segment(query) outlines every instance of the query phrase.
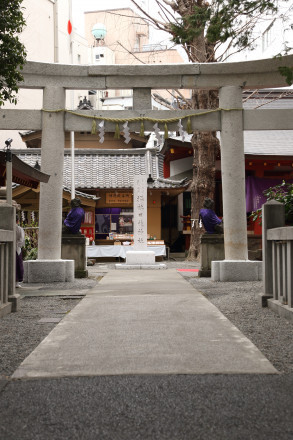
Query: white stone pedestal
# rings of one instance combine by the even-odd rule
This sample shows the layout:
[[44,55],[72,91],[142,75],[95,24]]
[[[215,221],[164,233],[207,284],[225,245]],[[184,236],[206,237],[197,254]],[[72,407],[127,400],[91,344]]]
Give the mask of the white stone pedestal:
[[224,260],[222,261],[212,261],[211,266],[211,277],[213,281],[224,281],[222,282],[231,281],[237,282],[240,281],[262,281],[262,261],[236,260]]
[[60,260],[32,260],[24,261],[24,282],[31,283],[41,283],[64,282],[69,282],[74,280],[74,260]]
[[126,251],[126,263],[122,264],[115,264],[116,269],[165,269],[168,267],[162,263],[155,263],[155,252],[151,251],[137,251]]
[[155,252],[153,251],[127,251],[126,254],[126,264],[139,264],[137,265],[144,264],[148,265],[151,264],[155,264]]

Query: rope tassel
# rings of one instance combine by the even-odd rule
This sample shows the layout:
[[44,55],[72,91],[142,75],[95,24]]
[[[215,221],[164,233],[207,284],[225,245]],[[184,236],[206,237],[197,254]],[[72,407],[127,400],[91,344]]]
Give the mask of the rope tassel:
[[145,122],[141,121],[140,132],[140,136],[143,137],[144,137],[144,123]]
[[188,134],[192,134],[191,121],[190,117],[188,117],[187,126],[187,132]]
[[114,139],[120,139],[120,130],[119,125],[120,124],[116,123],[115,133],[114,135]]
[[92,128],[91,133],[92,135],[96,134],[96,121],[97,120],[93,119],[92,124]]
[[167,139],[168,139],[168,128],[167,123],[165,123],[164,128],[164,138]]

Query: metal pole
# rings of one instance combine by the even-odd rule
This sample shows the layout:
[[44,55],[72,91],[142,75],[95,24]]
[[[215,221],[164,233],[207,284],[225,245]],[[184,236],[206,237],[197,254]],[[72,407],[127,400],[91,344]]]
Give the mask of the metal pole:
[[75,160],[74,141],[74,131],[72,131],[70,132],[71,144],[71,199],[74,199],[75,197],[75,169],[74,164]]
[[12,154],[10,148],[11,148],[11,144],[13,140],[10,138],[5,141],[6,147],[6,203],[12,206]]
[[[75,145],[74,136],[74,131],[70,131],[71,149],[71,199],[75,199],[75,168],[74,166],[75,158],[74,143]],[[71,34],[70,35],[70,44],[71,60],[71,64],[74,64],[73,47],[73,40]],[[69,5],[69,14],[71,22],[72,22],[72,0],[70,0]],[[73,111],[74,109],[74,92],[72,89],[71,94],[71,107]]]
[[12,161],[7,161],[6,164],[6,203],[12,206]]

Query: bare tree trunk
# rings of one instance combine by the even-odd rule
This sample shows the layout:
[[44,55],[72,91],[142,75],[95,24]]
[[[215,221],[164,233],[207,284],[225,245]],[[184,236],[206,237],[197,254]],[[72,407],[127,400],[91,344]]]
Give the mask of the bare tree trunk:
[[[191,218],[196,220],[191,222],[191,235],[189,252],[187,258],[192,261],[197,259],[199,255],[200,236],[204,232],[199,229],[198,224],[199,211],[203,205],[205,197],[214,198],[215,184],[215,161],[219,146],[219,142],[214,132],[200,132],[196,131],[193,135],[192,139],[193,155],[193,179],[190,185],[191,195]],[[191,37],[189,42],[185,42],[183,46],[191,62],[196,63],[200,63],[215,62],[214,51],[215,47],[213,43],[208,43],[205,37],[204,28],[199,18],[198,23],[199,34],[194,37]],[[172,0],[157,0],[157,4],[164,4],[170,6],[181,18],[193,15],[195,6],[203,10],[208,7],[208,3],[204,0],[177,0],[176,2]],[[218,107],[218,96],[216,91],[200,90],[193,90],[191,107],[194,109],[213,109]],[[160,28],[162,29],[163,24],[155,19],[151,20]],[[172,32],[168,22],[165,27],[167,31]],[[185,26],[197,26],[193,21],[192,25],[187,22]],[[131,0],[137,5],[136,0]]]
[[[216,132],[201,132],[197,131],[193,133],[192,141],[193,153],[193,179],[190,186],[191,194],[191,230],[190,245],[187,260],[192,261],[197,260],[199,256],[200,238],[204,231],[199,228],[198,220],[199,216],[199,211],[203,206],[204,199],[207,197],[214,199],[215,187],[215,161],[219,148],[219,141],[216,136]],[[218,103],[218,98],[216,93],[212,91],[200,91],[193,92],[193,100],[194,108],[216,108]]]

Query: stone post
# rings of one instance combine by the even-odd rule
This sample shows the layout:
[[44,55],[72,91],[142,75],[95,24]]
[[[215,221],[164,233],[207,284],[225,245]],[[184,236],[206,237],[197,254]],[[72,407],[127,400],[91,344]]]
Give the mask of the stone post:
[[134,175],[133,200],[134,222],[134,249],[138,251],[147,251],[147,175]]
[[243,128],[242,95],[242,91],[241,87],[235,86],[225,86],[220,89],[219,96],[219,106],[223,109],[221,113],[221,164],[223,199],[224,237],[225,261],[213,261],[211,265],[213,281],[247,281],[260,280],[262,276],[262,262],[254,261],[248,261],[247,226],[245,195],[245,170]]
[[[242,111],[238,110],[232,110],[230,111],[221,111],[221,118],[222,123],[221,132],[221,168],[222,178],[223,200],[224,233],[225,253],[225,260],[248,260],[247,231],[245,193],[245,170],[244,149],[243,130]],[[228,86],[220,89],[219,96],[219,104],[220,108],[229,109],[233,108],[238,109],[242,109],[242,88],[233,86]]]
[[[38,259],[55,260],[61,258],[61,241],[62,219],[63,172],[65,135],[64,130],[64,112],[52,113],[43,112],[42,119],[42,129],[41,170],[51,176],[48,183],[41,183],[40,192],[39,234],[38,251]],[[65,108],[65,89],[58,87],[45,87],[44,92],[43,105],[44,109],[49,109],[56,110]]]
[[151,89],[148,88],[144,89],[134,88],[133,91],[133,109],[136,110],[149,110],[152,108],[151,93]]
[[134,175],[133,200],[134,222],[134,245],[131,250],[126,251],[126,266],[134,268],[139,268],[144,265],[155,265],[155,252],[147,250],[147,175]]
[[285,206],[281,203],[275,200],[271,200],[262,205],[262,241],[263,263],[263,284],[264,292],[261,296],[261,305],[266,307],[267,303],[267,299],[273,297],[273,272],[272,268],[273,250],[273,240],[267,240],[267,230],[271,229],[285,226]]
[[156,264],[155,259],[155,252],[147,249],[147,175],[134,175],[133,199],[134,223],[134,244],[130,249],[126,251],[126,264],[116,264],[116,269],[166,269],[166,264]]

